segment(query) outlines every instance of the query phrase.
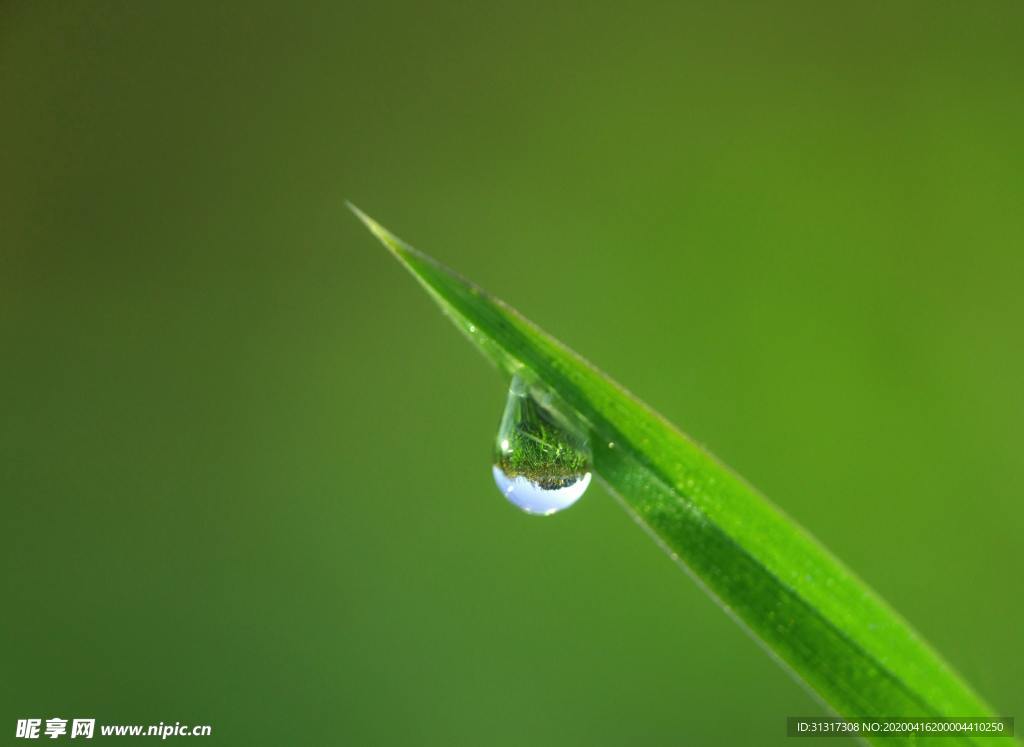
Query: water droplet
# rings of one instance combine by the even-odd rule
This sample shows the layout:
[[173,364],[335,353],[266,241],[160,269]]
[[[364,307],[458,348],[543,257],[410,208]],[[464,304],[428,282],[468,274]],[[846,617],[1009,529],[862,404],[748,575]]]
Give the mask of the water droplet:
[[495,461],[492,471],[496,484],[506,498],[528,514],[549,515],[573,505],[585,492],[591,481],[589,448],[585,436],[558,422],[552,413],[544,409],[531,395],[526,384],[518,375],[511,382],[508,398],[496,438]]

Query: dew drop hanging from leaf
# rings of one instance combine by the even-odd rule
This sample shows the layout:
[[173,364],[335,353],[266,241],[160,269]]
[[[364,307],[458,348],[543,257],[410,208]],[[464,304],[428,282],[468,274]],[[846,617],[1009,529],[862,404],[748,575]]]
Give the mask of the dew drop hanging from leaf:
[[591,481],[589,447],[585,436],[568,425],[560,423],[554,415],[539,404],[522,378],[516,374],[511,381],[508,397],[496,438],[493,473],[496,484],[506,498],[527,513],[537,515],[549,515],[573,505],[585,492]]
[[[555,421],[587,424],[567,429],[601,441],[600,476],[609,493],[619,499],[636,521],[729,612],[841,716],[989,716],[995,713],[946,663],[911,626],[809,534],[718,459],[591,364],[534,325],[515,310],[408,245],[353,206],[354,212],[472,340],[485,357],[509,374],[545,373],[529,379],[532,395],[543,413],[556,415]],[[503,491],[517,480],[512,437],[506,450],[499,445],[495,476]],[[984,736],[961,735],[960,742],[989,742]],[[889,746],[894,741],[867,734],[865,738]],[[561,505],[536,505],[540,513]],[[526,404],[526,392],[521,389],[517,399]],[[508,496],[520,504],[520,494]]]

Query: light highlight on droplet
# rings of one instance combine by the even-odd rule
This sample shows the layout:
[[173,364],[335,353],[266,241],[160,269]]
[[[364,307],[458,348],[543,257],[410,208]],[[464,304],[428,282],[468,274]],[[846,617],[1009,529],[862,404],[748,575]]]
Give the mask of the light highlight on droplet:
[[491,468],[496,484],[507,499],[529,514],[547,516],[569,507],[575,503],[586,491],[591,481],[591,473],[587,472],[581,478],[567,486],[558,488],[545,488],[523,476],[509,477],[496,464]]

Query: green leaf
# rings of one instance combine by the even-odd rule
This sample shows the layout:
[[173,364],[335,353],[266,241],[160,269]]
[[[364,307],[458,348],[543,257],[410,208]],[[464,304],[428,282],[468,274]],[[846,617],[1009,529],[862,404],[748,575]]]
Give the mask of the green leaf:
[[[526,372],[589,430],[596,475],[645,529],[726,611],[842,716],[987,716],[993,712],[897,613],[796,523],[729,468],[606,375],[499,300],[398,239],[352,205],[360,219],[414,276],[457,326],[492,362],[509,374]],[[961,736],[953,742],[983,743],[983,737]]]

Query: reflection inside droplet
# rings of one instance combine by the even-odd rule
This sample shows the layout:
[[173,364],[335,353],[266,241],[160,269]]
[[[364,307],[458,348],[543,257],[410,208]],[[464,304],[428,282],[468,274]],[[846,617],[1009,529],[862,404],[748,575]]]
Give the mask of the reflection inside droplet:
[[524,381],[518,376],[513,378],[495,444],[495,462],[492,471],[496,484],[506,498],[527,513],[538,515],[549,515],[573,505],[585,492],[591,481],[589,446],[581,429],[574,428],[543,407],[534,399]]

